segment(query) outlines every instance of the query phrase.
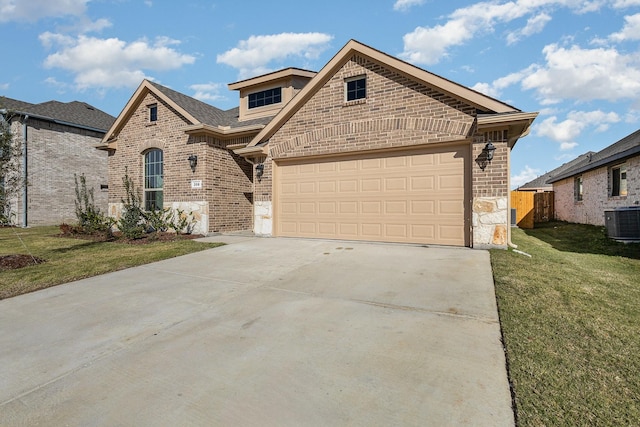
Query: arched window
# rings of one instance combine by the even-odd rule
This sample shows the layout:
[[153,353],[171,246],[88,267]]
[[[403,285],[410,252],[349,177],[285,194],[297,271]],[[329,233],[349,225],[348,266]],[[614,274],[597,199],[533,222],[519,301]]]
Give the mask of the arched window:
[[163,209],[163,151],[159,149],[152,149],[146,153],[144,157],[145,161],[144,174],[144,202],[145,210],[150,211]]

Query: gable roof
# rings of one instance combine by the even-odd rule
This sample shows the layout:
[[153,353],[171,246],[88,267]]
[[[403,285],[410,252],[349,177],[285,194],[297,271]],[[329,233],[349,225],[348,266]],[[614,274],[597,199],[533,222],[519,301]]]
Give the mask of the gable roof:
[[630,157],[636,156],[640,156],[640,129],[625,137],[613,144],[606,147],[602,150],[593,154],[586,159],[560,174],[550,179],[549,182],[551,183],[611,164],[622,161]]
[[116,137],[131,115],[136,107],[148,93],[153,93],[155,97],[165,102],[186,119],[189,124],[184,130],[188,132],[208,131],[222,136],[249,131],[255,132],[263,127],[272,117],[267,117],[248,121],[238,122],[239,111],[237,107],[227,110],[223,110],[157,83],[145,79],[135,92],[103,139],[105,143]]
[[538,189],[547,187],[550,189],[552,186],[549,181],[555,177],[563,174],[570,169],[586,163],[591,156],[596,153],[592,151],[589,151],[568,162],[565,163],[551,171],[537,177],[533,180],[517,188],[518,190],[527,189]]
[[463,100],[483,112],[490,113],[515,113],[526,114],[514,107],[420,68],[352,39],[314,76],[311,80],[269,123],[244,149],[236,150],[237,153],[246,153],[256,151],[256,147],[266,141],[296,112],[356,53],[369,58],[415,81],[419,81],[427,86],[434,87],[455,98]]
[[47,120],[62,124],[90,129],[97,131],[104,132],[116,121],[114,117],[84,102],[74,101],[66,103],[52,100],[44,103],[34,104],[8,98],[0,98],[0,108],[4,108],[12,110],[21,115],[30,115],[43,120]]

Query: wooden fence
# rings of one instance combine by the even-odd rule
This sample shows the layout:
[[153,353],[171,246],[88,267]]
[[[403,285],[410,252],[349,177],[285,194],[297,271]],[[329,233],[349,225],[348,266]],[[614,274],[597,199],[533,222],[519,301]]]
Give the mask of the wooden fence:
[[534,223],[547,222],[554,218],[554,201],[553,192],[541,192],[511,191],[511,208],[516,210],[516,224],[522,228],[534,228]]

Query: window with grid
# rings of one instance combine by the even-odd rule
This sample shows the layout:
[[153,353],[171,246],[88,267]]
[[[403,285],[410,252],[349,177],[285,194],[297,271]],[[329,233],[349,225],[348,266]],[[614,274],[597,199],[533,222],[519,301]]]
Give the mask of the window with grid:
[[144,157],[145,161],[144,174],[144,202],[145,210],[150,211],[163,209],[163,151],[159,149],[154,149],[147,152]]
[[248,98],[248,109],[264,106],[273,104],[280,103],[282,99],[281,94],[281,87],[275,88],[250,94]]
[[583,178],[584,177],[580,176],[575,178],[574,185],[574,196],[576,201],[582,201],[583,199]]
[[366,98],[366,78],[363,76],[349,79],[345,80],[346,92],[346,101],[352,101]]
[[611,196],[627,196],[627,169],[626,165],[619,165],[611,168]]
[[158,118],[158,114],[157,105],[155,104],[149,106],[149,122],[156,122]]

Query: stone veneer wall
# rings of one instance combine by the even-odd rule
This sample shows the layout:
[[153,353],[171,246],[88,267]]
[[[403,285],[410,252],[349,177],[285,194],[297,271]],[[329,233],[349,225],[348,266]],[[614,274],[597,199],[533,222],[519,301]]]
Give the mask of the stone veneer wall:
[[[94,204],[106,213],[108,193],[106,188],[100,188],[108,184],[107,153],[94,149],[100,143],[104,134],[97,132],[30,118],[27,122],[28,184],[28,200],[27,225],[57,225],[64,222],[74,224],[77,220],[75,213],[75,185],[74,174],[80,175],[85,174],[87,187],[94,190]],[[23,226],[23,192],[12,205],[17,225]],[[23,118],[12,123],[12,131],[22,144]]]
[[[505,129],[477,134],[474,139],[472,149],[472,212],[473,248],[488,248],[493,247],[506,248],[508,243],[509,212],[508,207],[509,190],[508,186],[509,162],[510,149],[508,145],[508,133]],[[485,162],[483,151],[485,144],[490,140],[496,148],[492,162]],[[484,166],[484,171],[480,166]]]
[[556,219],[571,222],[605,226],[604,211],[622,207],[635,206],[640,205],[640,156],[626,160],[627,168],[627,196],[609,197],[611,191],[610,186],[609,167],[603,167],[583,173],[583,201],[575,201],[574,188],[574,177],[567,178],[553,184],[555,213]]
[[[170,106],[149,93],[135,109],[118,135],[117,148],[109,157],[109,211],[112,216],[117,216],[121,208],[121,200],[124,196],[123,177],[126,171],[138,189],[143,188],[144,153],[153,148],[162,149],[164,154],[164,207],[185,206],[198,217],[200,233],[209,233],[248,230],[252,229],[252,166],[242,158],[226,148],[230,144],[247,143],[251,137],[223,141],[209,136],[189,136],[183,131],[190,123]],[[158,121],[151,123],[148,119],[148,106],[154,104],[158,106]],[[189,166],[188,157],[193,154],[198,156],[197,168],[193,172]],[[202,188],[192,188],[192,180],[202,180]]]

